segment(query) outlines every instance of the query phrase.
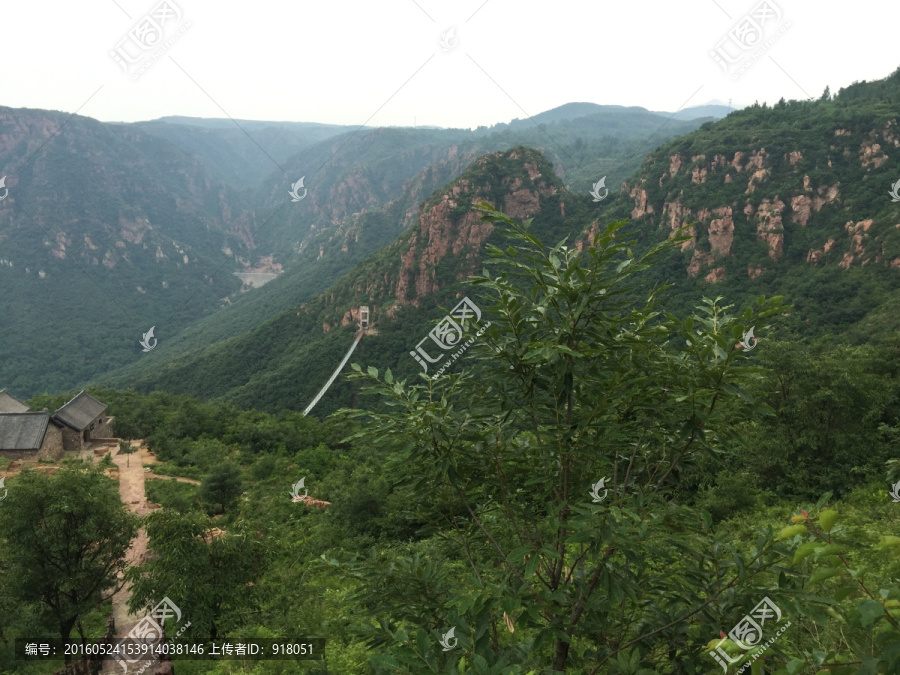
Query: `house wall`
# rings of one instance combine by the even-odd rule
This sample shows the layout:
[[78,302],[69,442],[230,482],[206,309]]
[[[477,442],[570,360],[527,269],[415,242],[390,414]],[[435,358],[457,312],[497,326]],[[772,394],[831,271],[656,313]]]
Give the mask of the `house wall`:
[[0,456],[13,460],[34,460],[36,457],[36,451],[32,450],[0,450]]
[[62,441],[64,452],[70,452],[79,451],[83,448],[82,435],[83,434],[68,427],[64,427],[61,431]]
[[[101,438],[109,438],[113,437],[113,418],[109,417],[104,414],[96,418],[88,426],[85,430],[86,434],[86,440]],[[93,424],[93,429],[90,428]]]
[[37,454],[37,459],[61,460],[64,455],[63,433],[61,429],[51,422],[48,426],[43,443]]

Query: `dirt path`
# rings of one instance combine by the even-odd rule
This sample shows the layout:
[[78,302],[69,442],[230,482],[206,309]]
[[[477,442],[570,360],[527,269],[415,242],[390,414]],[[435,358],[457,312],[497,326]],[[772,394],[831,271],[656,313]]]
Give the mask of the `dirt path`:
[[156,474],[151,471],[144,471],[144,480],[158,479],[159,480],[175,480],[178,482],[187,483],[195,485],[200,485],[201,481],[184,477],[176,477]]
[[[142,465],[149,453],[142,441],[135,441],[134,444],[140,444],[140,449],[129,456],[116,452],[111,456],[118,469],[119,490],[122,501],[130,511],[143,516],[153,511],[148,504],[145,492],[145,473]],[[125,636],[132,627],[144,616],[144,611],[137,615],[129,615],[126,605],[131,596],[130,586],[126,585],[113,597],[112,605],[117,637]],[[138,565],[147,550],[148,539],[145,529],[141,527],[126,556],[128,566]]]

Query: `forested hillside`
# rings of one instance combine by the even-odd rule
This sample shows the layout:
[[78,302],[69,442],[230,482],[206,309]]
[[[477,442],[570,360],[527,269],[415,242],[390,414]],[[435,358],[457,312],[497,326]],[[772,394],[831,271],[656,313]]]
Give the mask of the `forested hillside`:
[[[378,333],[364,339],[354,357],[374,362],[401,362],[398,372],[412,374],[420,368],[408,355],[418,338],[412,336],[429,332],[425,322],[437,318],[456,301],[460,281],[478,270],[483,244],[491,238],[492,226],[481,223],[469,205],[480,200],[503,204],[522,217],[535,216],[535,232],[550,240],[561,238],[593,217],[589,198],[574,196],[563,187],[550,164],[535,150],[520,148],[480,158],[460,177],[425,201],[417,225],[346,273],[340,283],[302,306],[279,314],[260,325],[213,348],[188,353],[184,358],[168,358],[163,352],[135,378],[131,372],[106,380],[118,386],[134,385],[202,397],[215,398],[262,410],[303,409],[327,378],[354,337],[358,305],[371,301]],[[334,408],[336,402],[350,396],[354,388],[341,381],[321,404],[323,412]]]
[[88,118],[41,111],[0,109],[0,177],[5,177],[4,198],[0,205],[0,383],[23,395],[37,391],[65,389],[139,357],[141,335],[155,325],[157,337],[164,339],[201,317],[241,285],[231,272],[241,267],[237,259],[249,255],[252,239],[237,215],[248,208],[244,196],[208,174],[199,161],[174,146],[129,127],[102,124]]
[[[10,194],[0,201],[0,291],[0,308],[9,319],[0,330],[0,382],[20,395],[69,387],[150,356],[139,343],[152,326],[159,350],[168,359],[238,334],[326,289],[341,275],[414,224],[422,200],[457,176],[482,153],[523,143],[547,147],[560,175],[569,172],[588,189],[586,176],[602,169],[616,186],[655,143],[698,127],[703,120],[672,120],[644,109],[590,105],[547,112],[553,122],[482,129],[373,129],[297,123],[178,119],[131,124],[103,124],[87,118],[43,111],[3,109],[0,130],[0,176]],[[286,273],[269,287],[247,295],[232,273],[258,269]],[[297,204],[287,194],[299,178],[306,180],[305,197]]]
[[[475,217],[470,205],[484,198],[519,217],[534,217],[533,230],[547,244],[566,237],[581,243],[596,224],[622,219],[641,249],[663,241],[684,227],[690,238],[667,254],[642,281],[640,294],[664,283],[673,287],[662,302],[669,309],[688,312],[703,295],[722,295],[736,302],[748,302],[761,293],[782,294],[790,303],[778,328],[780,338],[809,343],[816,339],[847,339],[852,345],[889,338],[898,327],[892,318],[900,281],[894,247],[900,221],[900,206],[889,195],[893,174],[900,176],[900,136],[895,135],[898,77],[856,85],[819,101],[750,107],[656,149],[619,191],[597,205],[588,195],[567,192],[547,161],[531,150],[510,151],[479,160],[464,175],[425,200],[416,227],[351,270],[327,292],[217,346],[185,350],[173,357],[162,352],[144,366],[127,370],[107,382],[148,391],[157,388],[269,410],[304,408],[351,342],[357,319],[352,313],[359,305],[371,305],[378,334],[364,338],[354,358],[408,376],[422,369],[408,353],[462,294],[461,280],[479,269],[482,246],[490,233]],[[322,415],[355,400],[355,387],[338,382],[315,411]],[[533,165],[548,187],[543,190],[534,186],[528,165]]]

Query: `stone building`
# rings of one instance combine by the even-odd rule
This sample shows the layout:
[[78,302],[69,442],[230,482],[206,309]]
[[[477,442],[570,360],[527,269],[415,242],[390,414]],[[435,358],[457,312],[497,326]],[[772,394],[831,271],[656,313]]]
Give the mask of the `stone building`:
[[0,455],[11,460],[31,460],[38,459],[59,460],[64,456],[63,441],[63,431],[60,425],[53,421],[49,412],[10,412],[0,413]]
[[63,448],[67,451],[77,451],[83,449],[85,445],[93,439],[104,438],[111,438],[113,434],[112,428],[113,418],[106,416],[107,406],[89,395],[82,390],[81,392],[60,408],[53,414],[52,418],[62,429]]

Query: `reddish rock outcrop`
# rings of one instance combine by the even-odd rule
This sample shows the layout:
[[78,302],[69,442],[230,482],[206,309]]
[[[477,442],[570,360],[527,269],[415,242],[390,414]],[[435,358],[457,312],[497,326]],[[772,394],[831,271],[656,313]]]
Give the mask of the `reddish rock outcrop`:
[[711,254],[702,252],[696,249],[695,249],[687,269],[688,276],[695,277],[700,273],[701,268],[709,265],[715,261]]
[[[686,217],[690,215],[690,210],[682,206],[678,199],[665,203],[663,210],[663,218],[668,220],[670,231],[669,238],[673,238],[676,234],[677,230],[686,225]],[[695,246],[696,242],[696,235],[695,228],[692,226],[685,232],[692,238],[688,241],[684,242],[681,246],[681,250],[684,251]]]
[[850,251],[845,254],[839,265],[845,269],[849,269],[850,264],[852,263],[856,256],[865,254],[864,242],[868,235],[868,231],[873,223],[872,218],[854,223],[850,221],[845,224],[845,228],[850,236]]
[[[767,243],[769,255],[773,260],[777,260],[781,257],[783,250],[784,230],[782,220],[782,212],[785,205],[776,195],[773,201],[764,198],[756,212],[757,223],[757,237]],[[750,214],[746,206],[744,213],[750,216],[753,210],[748,203]]]
[[679,154],[676,154],[670,157],[670,164],[669,173],[670,177],[674,177],[680,169],[682,162],[682,160]]
[[653,206],[648,203],[648,198],[647,191],[638,185],[635,185],[628,194],[635,200],[635,207],[631,213],[631,218],[634,219],[642,217],[649,213],[653,213]]
[[[791,220],[799,225],[804,226],[808,223],[810,217],[813,212],[817,212],[826,204],[833,202],[839,198],[839,186],[836,184],[831,186],[821,186],[816,190],[816,194],[811,196],[805,195],[798,195],[791,198]],[[808,176],[804,176],[804,189],[811,190]]]
[[824,245],[822,249],[812,249],[808,252],[806,260],[812,264],[818,264],[824,257],[835,245],[835,238],[829,238]]
[[882,149],[880,144],[868,140],[861,143],[860,154],[861,165],[865,168],[872,166],[879,168],[889,159]]
[[[469,209],[469,205],[487,199],[480,188],[470,184],[469,179],[460,179],[434,203],[423,210],[420,216],[418,228],[414,230],[406,244],[406,249],[400,255],[400,267],[392,289],[386,289],[382,280],[369,280],[366,285],[371,294],[382,293],[384,289],[402,304],[418,305],[418,299],[439,289],[434,276],[437,265],[445,256],[464,254],[464,259],[468,264],[459,266],[457,278],[463,279],[473,272],[482,247],[494,229],[492,224],[481,221],[480,214]],[[496,205],[516,220],[525,220],[535,215],[542,207],[542,200],[557,194],[557,188],[541,174],[538,162],[524,161],[522,165],[527,173],[527,180],[522,175],[509,180],[503,203]],[[483,164],[497,159],[503,152],[478,160]],[[521,159],[521,152],[514,150],[507,155],[510,160]],[[465,213],[460,216],[461,207],[465,207]]]
[[726,280],[725,267],[719,267],[710,271],[704,278],[706,282],[713,283],[717,283]]
[[734,237],[734,225],[731,207],[717,207],[714,211],[719,217],[710,221],[708,233],[711,251],[717,256],[726,256],[730,255]]

